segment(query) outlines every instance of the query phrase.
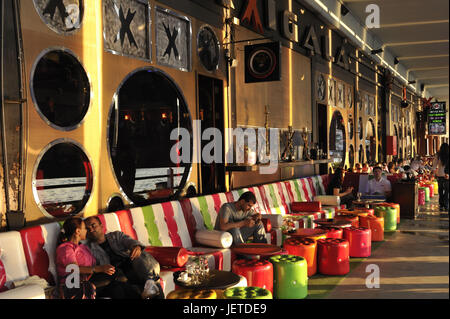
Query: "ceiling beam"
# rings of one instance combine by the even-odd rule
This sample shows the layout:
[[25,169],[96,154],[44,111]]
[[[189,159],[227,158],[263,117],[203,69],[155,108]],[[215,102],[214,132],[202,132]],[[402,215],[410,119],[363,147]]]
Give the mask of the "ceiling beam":
[[398,42],[386,43],[382,45],[382,49],[383,48],[390,46],[390,47],[395,46],[400,46],[419,45],[433,44],[440,43],[447,43],[450,41],[447,39],[443,40],[431,40],[421,41],[403,42]]
[[400,27],[417,26],[421,25],[440,24],[449,23],[449,22],[448,18],[447,20],[433,20],[425,21],[405,22],[399,23],[385,24],[381,24],[380,27],[383,28],[393,28]]
[[400,61],[406,60],[419,59],[427,59],[434,58],[449,57],[449,54],[442,54],[440,55],[430,55],[416,56],[412,56],[398,57],[397,59]]

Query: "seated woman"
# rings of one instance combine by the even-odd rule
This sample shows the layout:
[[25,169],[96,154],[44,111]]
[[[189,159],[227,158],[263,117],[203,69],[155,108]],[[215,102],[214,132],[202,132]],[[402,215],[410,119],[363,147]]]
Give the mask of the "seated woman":
[[337,168],[328,186],[327,195],[339,196],[341,204],[346,204],[347,208],[351,208],[353,204],[352,203],[354,199],[353,192],[354,187],[350,187],[343,191],[343,185],[345,174],[344,170],[341,168]]
[[71,217],[64,222],[62,230],[58,240],[59,245],[56,250],[56,266],[58,278],[58,285],[59,297],[63,299],[95,299],[96,293],[96,286],[88,281],[93,273],[102,272],[112,274],[116,271],[111,265],[96,266],[96,260],[88,247],[79,242],[86,239],[87,230],[84,221],[78,217]]
[[388,166],[388,172],[391,174],[396,174],[397,172],[397,170],[395,168],[395,164],[393,162],[389,162],[387,168]]

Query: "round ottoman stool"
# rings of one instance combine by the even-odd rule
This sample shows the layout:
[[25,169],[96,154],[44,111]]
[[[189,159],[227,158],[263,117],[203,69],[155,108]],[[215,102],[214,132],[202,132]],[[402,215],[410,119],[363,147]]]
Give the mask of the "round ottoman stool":
[[434,187],[432,183],[430,182],[427,183],[423,185],[428,188],[429,188],[429,193],[430,199],[434,197]]
[[363,217],[360,218],[360,226],[365,228],[369,228],[371,231],[371,241],[383,241],[384,239],[384,218],[382,217],[370,216]]
[[269,290],[258,287],[238,287],[236,288],[229,288],[225,290],[223,294],[225,299],[273,299],[272,294]]
[[286,240],[284,244],[284,248],[288,253],[290,255],[299,256],[305,258],[307,262],[308,272],[308,277],[313,276],[317,271],[317,245],[315,240],[310,238],[298,238],[294,237]]
[[269,261],[273,264],[274,270],[274,297],[277,299],[304,299],[308,294],[307,262],[305,258],[291,255],[277,255],[269,258]]
[[421,206],[425,205],[426,201],[425,200],[426,194],[425,189],[427,188],[423,187],[419,187],[418,192],[418,205],[422,205]]
[[424,188],[425,192],[425,202],[429,202],[430,200],[430,190],[429,188],[425,186]]
[[348,240],[349,244],[349,257],[369,257],[371,254],[371,230],[368,228],[360,227],[358,228],[352,227],[344,229],[344,239]]
[[166,299],[218,299],[217,296],[218,298],[216,291],[212,290],[199,290],[183,289],[179,289],[171,292],[167,295]]
[[356,208],[354,212],[356,214],[359,216],[364,215],[370,215],[374,216],[374,209],[370,208]]
[[438,183],[435,179],[433,182],[433,189],[435,197],[437,195],[439,195],[438,187]]
[[338,220],[343,220],[351,222],[352,226],[355,227],[359,227],[359,219],[357,215],[351,214],[342,214],[344,215],[336,216],[335,219]]
[[348,274],[350,270],[349,255],[349,242],[344,239],[322,239],[317,241],[318,247],[318,267],[319,273],[326,275],[344,275]]
[[327,231],[327,238],[337,238],[342,239],[343,237],[343,230],[342,228],[334,227],[317,227],[317,229],[323,229]]
[[397,213],[396,209],[392,207],[382,206],[377,206],[375,209],[375,213],[377,217],[383,217],[384,219],[384,230],[385,232],[389,232],[396,231],[397,227]]
[[255,259],[247,260],[249,259],[238,259],[233,262],[232,267],[232,272],[238,275],[245,277],[249,286],[260,287],[268,290],[272,292],[273,290],[273,267],[271,263],[267,260],[263,259],[259,260]]

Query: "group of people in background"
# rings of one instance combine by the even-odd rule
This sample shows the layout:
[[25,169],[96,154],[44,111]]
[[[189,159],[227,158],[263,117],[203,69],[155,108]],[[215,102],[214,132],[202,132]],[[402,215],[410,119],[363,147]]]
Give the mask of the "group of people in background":
[[361,173],[374,174],[374,179],[369,180],[368,188],[364,194],[371,195],[384,195],[387,199],[391,194],[391,186],[389,181],[381,176],[384,175],[401,174],[403,180],[410,179],[414,179],[420,175],[434,176],[438,182],[440,211],[448,211],[449,207],[449,144],[443,143],[439,151],[432,157],[425,157],[417,156],[411,159],[405,160],[401,158],[396,159],[388,163],[377,163],[373,165],[366,163],[361,164],[357,163],[354,168],[350,168],[346,169],[340,168],[335,169],[333,177],[328,187],[327,194],[341,197],[341,203],[351,207],[354,199],[354,187],[348,187],[345,191],[342,187],[344,180],[345,173]]

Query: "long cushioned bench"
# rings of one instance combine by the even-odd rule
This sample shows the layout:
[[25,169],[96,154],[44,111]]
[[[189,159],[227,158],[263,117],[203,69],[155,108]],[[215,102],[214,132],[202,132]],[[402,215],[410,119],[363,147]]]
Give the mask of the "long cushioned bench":
[[[100,215],[105,232],[122,231],[146,246],[169,247],[184,247],[192,254],[206,255],[211,269],[231,270],[231,252],[229,246],[221,247],[217,244],[207,247],[198,243],[196,235],[202,232],[212,232],[221,206],[227,202],[237,201],[241,194],[249,190],[255,194],[257,201],[254,209],[274,221],[267,235],[268,242],[281,246],[282,238],[280,216],[291,214],[291,203],[299,201],[312,201],[317,195],[324,195],[328,182],[328,175],[297,179],[235,190],[229,192],[167,202]],[[53,285],[57,282],[55,262],[56,241],[62,224],[55,222],[49,224],[36,226],[23,229],[19,232],[0,233],[1,257],[5,265],[7,280],[12,281],[23,280],[30,276],[38,276]],[[305,214],[298,222],[298,227],[313,228],[312,220],[325,217],[332,218],[335,210],[342,206],[325,207],[319,212]],[[7,298],[17,292],[16,298],[43,297],[43,289],[34,286],[29,288],[23,287],[0,293],[0,298]],[[173,269],[162,268],[161,275],[163,290],[166,295],[176,288],[173,279]],[[29,293],[23,291],[29,289]]]

